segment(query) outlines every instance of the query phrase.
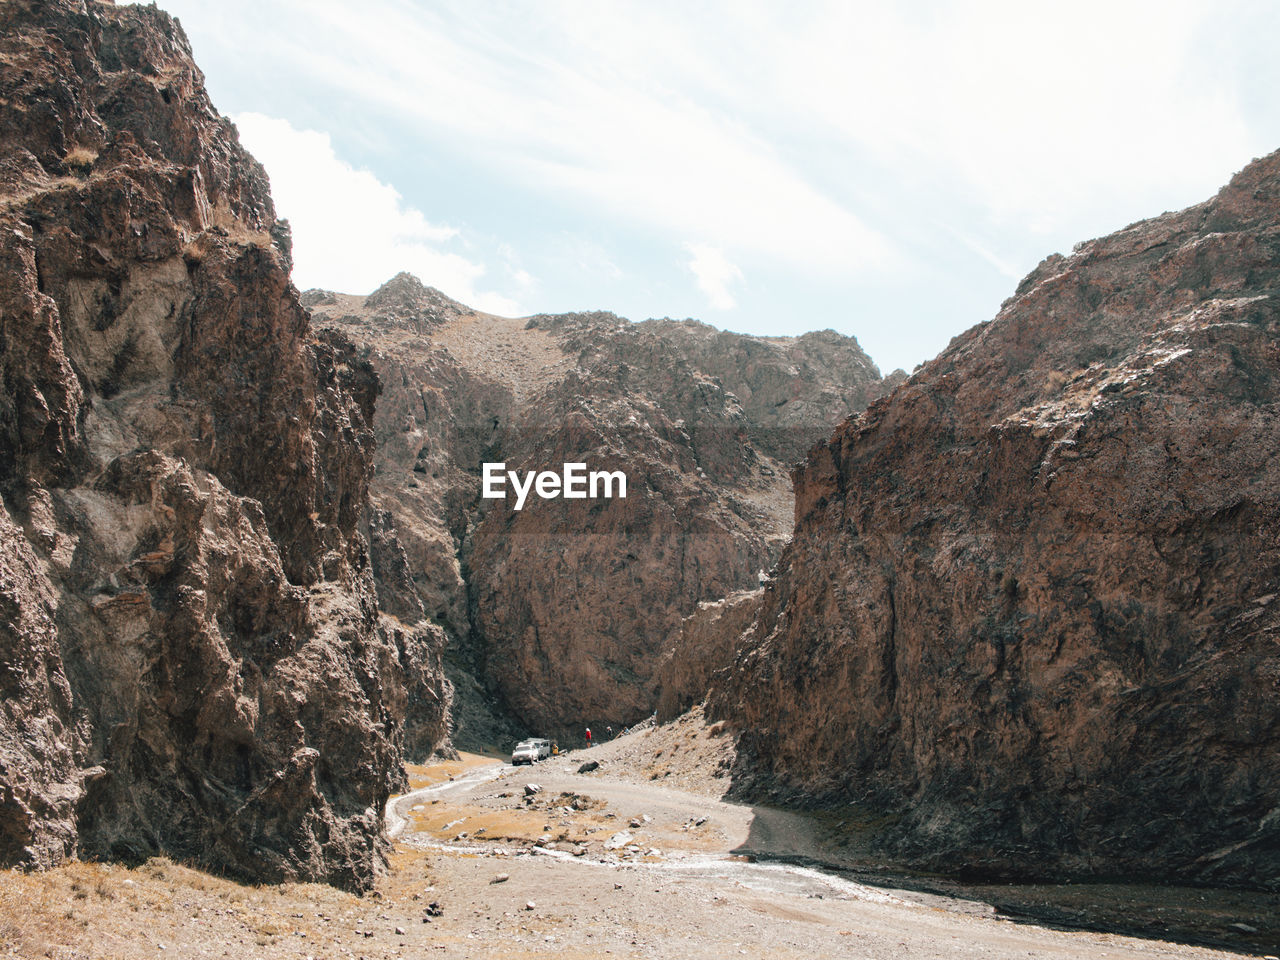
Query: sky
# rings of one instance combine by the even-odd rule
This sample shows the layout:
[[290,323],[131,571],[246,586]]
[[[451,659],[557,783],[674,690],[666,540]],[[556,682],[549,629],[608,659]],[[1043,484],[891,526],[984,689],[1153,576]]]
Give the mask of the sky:
[[296,285],[366,294],[403,269],[469,305],[506,316],[603,309],[634,319],[694,317],[724,329],[775,336],[828,328],[855,336],[883,371],[915,368],[973,324],[989,319],[1041,258],[1144,218],[1206,200],[1252,159],[1280,148],[1280,5],[1272,0],[1075,0],[1071,4],[943,0],[908,2],[631,2],[416,0],[161,0],[184,26],[216,107],[236,122],[243,141],[269,172],[278,213],[293,225]]

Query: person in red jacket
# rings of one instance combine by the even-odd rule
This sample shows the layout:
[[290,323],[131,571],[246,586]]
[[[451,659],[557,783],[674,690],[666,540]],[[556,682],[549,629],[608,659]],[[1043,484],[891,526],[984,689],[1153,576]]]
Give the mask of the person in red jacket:
[[586,746],[589,747],[592,745],[592,736],[590,728],[587,728],[585,736],[586,742]]

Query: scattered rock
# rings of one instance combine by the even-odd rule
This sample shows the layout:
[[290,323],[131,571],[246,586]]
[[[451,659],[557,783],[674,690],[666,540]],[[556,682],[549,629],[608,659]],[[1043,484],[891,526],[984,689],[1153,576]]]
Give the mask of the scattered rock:
[[504,883],[510,879],[509,874],[503,873],[495,876],[489,881],[490,885]]
[[577,770],[578,775],[592,772],[599,769],[600,765],[599,761],[591,760],[580,765]]
[[632,841],[632,836],[629,832],[621,831],[611,836],[604,844],[605,850],[615,850],[624,847]]

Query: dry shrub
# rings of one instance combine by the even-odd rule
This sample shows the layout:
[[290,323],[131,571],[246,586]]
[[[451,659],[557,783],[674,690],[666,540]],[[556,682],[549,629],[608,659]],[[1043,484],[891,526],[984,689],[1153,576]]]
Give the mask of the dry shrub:
[[220,200],[212,209],[213,225],[215,229],[224,233],[229,240],[234,243],[268,249],[272,246],[272,239],[266,230],[252,229],[234,214],[225,200]]
[[64,158],[64,163],[71,172],[79,176],[87,176],[91,171],[94,163],[98,157],[98,152],[88,148],[78,146],[70,149]]
[[1067,374],[1059,370],[1051,370],[1046,378],[1046,388],[1050,391],[1056,391],[1066,384],[1070,378]]

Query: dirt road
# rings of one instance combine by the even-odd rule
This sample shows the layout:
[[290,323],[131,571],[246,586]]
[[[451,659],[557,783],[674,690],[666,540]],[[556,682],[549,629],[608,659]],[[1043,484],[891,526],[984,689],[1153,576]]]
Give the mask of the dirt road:
[[[965,889],[921,891],[876,878],[766,861],[767,855],[822,855],[822,823],[780,811],[724,804],[715,755],[722,741],[703,725],[678,723],[519,771],[483,756],[413,769],[413,793],[390,802],[387,821],[396,834],[390,870],[365,898],[316,884],[242,885],[159,857],[137,866],[75,862],[44,872],[0,871],[0,957],[63,960],[248,957],[258,960],[395,960],[399,958],[658,958],[982,958],[1224,958],[1272,954],[1278,908],[1263,895],[1156,889],[1144,902],[1133,887],[1096,887],[1074,900],[1076,888]],[[1115,916],[1146,914],[1159,936],[1143,939],[1014,921],[990,905],[1035,900],[1073,910],[1090,897],[1103,897]],[[1226,943],[1252,942],[1231,953],[1182,945],[1161,933],[1188,918]],[[574,773],[587,758],[602,763],[594,773]],[[762,856],[755,860],[743,854],[744,844]]]
[[[520,768],[493,762],[458,772],[453,780],[426,786],[389,804],[388,819],[398,830],[398,846],[429,852],[443,916],[431,924],[443,956],[677,957],[1038,958],[1239,958],[1239,953],[1012,921],[981,900],[862,884],[822,870],[764,861],[770,852],[803,857],[820,852],[808,820],[791,814],[730,804],[710,796],[628,778],[611,763],[592,773],[574,773],[584,759],[609,756],[599,749]],[[740,853],[747,844],[762,858],[754,861]]]

